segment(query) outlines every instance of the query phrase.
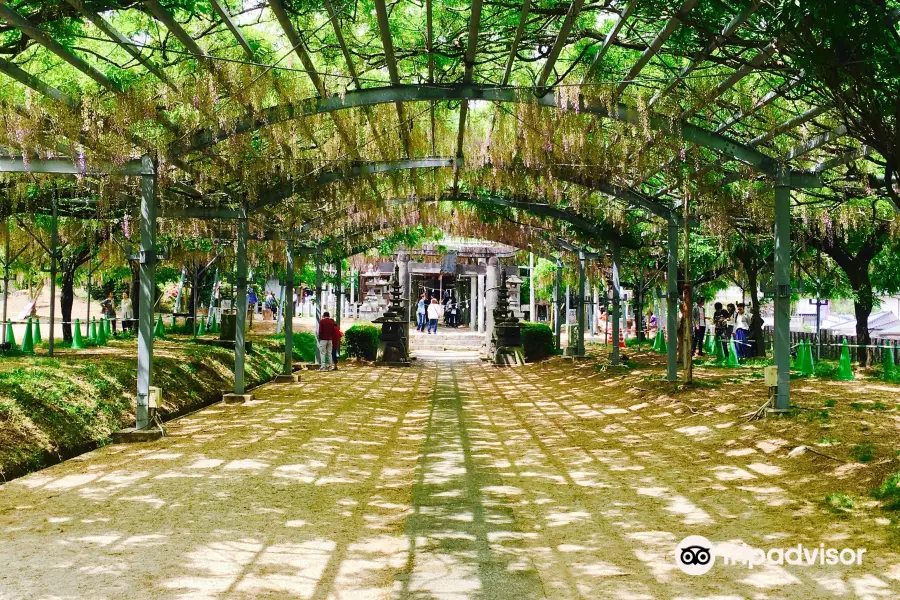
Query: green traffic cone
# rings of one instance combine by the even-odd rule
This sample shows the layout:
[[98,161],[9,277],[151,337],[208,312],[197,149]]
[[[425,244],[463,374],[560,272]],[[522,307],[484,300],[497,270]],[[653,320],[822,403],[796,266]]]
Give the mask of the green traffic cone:
[[154,337],[165,337],[165,329],[163,324],[161,315],[159,315],[155,326],[154,333]]
[[6,327],[6,340],[10,345],[10,353],[17,350],[14,332],[13,327],[11,321],[8,320]]
[[660,354],[667,354],[667,347],[666,332],[660,327],[660,341],[659,348],[657,352]]
[[34,355],[33,325],[31,316],[29,317],[27,323],[26,328],[21,347],[21,353],[29,355]]
[[842,345],[839,367],[837,372],[836,379],[840,381],[847,381],[854,380],[854,374],[853,374],[848,342],[844,338]]
[[660,335],[660,329],[658,329],[657,332],[654,337],[653,343],[651,347],[651,351],[656,352],[658,352]]
[[174,333],[176,330],[176,318],[174,314],[172,314],[171,319],[171,325],[170,332]]
[[73,338],[71,348],[75,350],[80,350],[85,348],[83,341],[81,329],[80,324],[80,319],[75,319]]
[[726,364],[727,367],[740,367],[740,363],[737,357],[737,350],[735,340],[732,335],[729,345],[729,351]]
[[201,317],[200,319],[200,323],[199,328],[196,335],[201,336],[206,335],[206,319],[205,319]]
[[35,347],[42,342],[42,337],[40,329],[40,323],[39,319],[36,319],[34,324],[33,335],[33,343]]
[[727,362],[725,352],[725,340],[719,339],[716,343],[715,354],[716,358],[715,362],[717,366],[725,366]]
[[112,336],[111,324],[111,320],[108,316],[104,318],[104,323],[105,335],[107,339]]
[[898,375],[893,355],[894,351],[893,347],[890,346],[885,349],[883,361],[883,381],[892,382],[897,379]]
[[90,326],[89,340],[96,343],[99,338],[97,328],[97,324],[96,317],[94,317]]
[[106,346],[108,342],[108,339],[106,331],[106,326],[103,321],[106,319],[101,319],[98,329],[98,335],[95,341],[100,346]]
[[706,337],[705,341],[703,345],[703,351],[708,355],[713,355],[716,351],[714,337],[712,331],[708,328],[706,332]]
[[804,340],[804,345],[805,349],[802,362],[801,361],[800,367],[801,375],[807,377],[815,377],[815,364],[812,352],[811,344],[809,340]]

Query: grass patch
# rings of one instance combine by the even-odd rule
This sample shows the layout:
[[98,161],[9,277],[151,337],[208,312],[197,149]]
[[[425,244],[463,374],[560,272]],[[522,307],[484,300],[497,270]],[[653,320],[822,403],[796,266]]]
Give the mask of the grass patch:
[[867,463],[874,459],[875,456],[874,449],[871,444],[867,442],[855,445],[850,451],[850,455],[856,462]]
[[[113,431],[133,424],[136,383],[135,358],[112,354],[101,358],[70,356],[58,358],[23,357],[19,366],[0,372],[0,471],[6,479],[42,467],[57,455],[66,456],[93,445],[105,444]],[[162,388],[163,414],[184,412],[216,399],[233,383],[234,352],[218,347],[197,345],[186,342],[179,344],[167,343],[170,356],[158,355],[154,357],[153,385]],[[253,385],[269,379],[281,369],[282,349],[274,344],[258,343],[247,357],[245,372],[247,385]]]
[[852,496],[844,493],[833,493],[826,496],[824,503],[833,512],[837,514],[849,514],[855,506],[855,502]]
[[826,399],[824,402],[824,406],[827,407],[832,408],[830,407],[835,407],[837,402],[835,399]]
[[812,410],[803,412],[803,420],[810,423],[825,423],[829,422],[830,416],[829,411],[823,409],[821,410]]
[[818,440],[817,444],[827,446],[832,446],[840,443],[838,439],[825,436]]

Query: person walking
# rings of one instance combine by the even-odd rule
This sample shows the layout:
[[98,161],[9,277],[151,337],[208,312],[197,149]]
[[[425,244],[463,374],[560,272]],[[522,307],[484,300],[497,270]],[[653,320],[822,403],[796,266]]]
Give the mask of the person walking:
[[700,297],[697,302],[692,311],[692,319],[694,330],[693,351],[696,356],[703,356],[703,344],[706,328],[705,299]]
[[738,359],[750,358],[750,347],[748,342],[750,329],[750,318],[745,312],[745,303],[737,303],[737,312],[734,317],[734,335],[737,354]]
[[259,300],[257,295],[253,286],[248,286],[247,297],[248,304],[247,311],[247,315],[249,323],[249,329],[252,329],[253,323],[253,316],[256,311]]
[[426,296],[423,291],[417,304],[417,331],[424,331],[426,324]]
[[123,291],[121,305],[121,309],[123,314],[123,318],[122,322],[123,332],[132,330],[134,317],[133,310],[133,305],[128,291]]
[[[724,343],[727,342],[726,334],[728,321],[730,316],[727,310],[725,310],[721,302],[716,302],[714,305],[714,311],[713,318],[715,343]],[[726,343],[725,348],[726,355],[728,346]]]
[[271,289],[266,297],[264,305],[266,309],[270,310],[272,314],[273,320],[277,315],[278,306],[273,291],[272,293]]
[[337,335],[337,324],[330,316],[329,312],[325,311],[318,324],[318,341],[321,364],[319,371],[333,370],[334,366],[332,362],[333,355],[334,341]]
[[111,321],[111,326],[114,333],[115,334],[117,330],[116,321],[116,315],[114,294],[111,290],[106,298],[101,303],[101,308],[104,316]]
[[437,332],[437,326],[441,311],[441,306],[438,302],[437,298],[432,298],[431,302],[428,306],[427,310],[428,324],[428,328],[427,333],[432,333],[432,328],[435,335]]
[[338,362],[340,351],[341,341],[344,335],[340,328],[336,324],[335,329],[335,335],[334,340],[332,346],[332,354],[333,370],[338,370]]

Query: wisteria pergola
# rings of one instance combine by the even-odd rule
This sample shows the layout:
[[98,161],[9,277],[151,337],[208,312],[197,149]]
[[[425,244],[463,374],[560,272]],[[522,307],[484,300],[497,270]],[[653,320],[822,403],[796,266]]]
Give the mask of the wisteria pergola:
[[[782,55],[771,29],[775,7],[765,0],[640,2],[423,1],[171,0],[0,0],[4,122],[0,171],[47,175],[75,190],[9,203],[10,212],[40,212],[100,219],[140,214],[140,280],[137,427],[146,427],[152,356],[153,288],[157,230],[179,220],[235,224],[237,245],[237,304],[245,303],[248,239],[285,240],[289,267],[297,248],[333,244],[351,253],[370,246],[367,242],[417,220],[438,224],[487,202],[554,223],[554,243],[517,240],[538,250],[538,243],[578,256],[612,260],[614,340],[617,336],[619,253],[641,243],[629,237],[625,224],[636,219],[667,231],[668,378],[677,378],[678,237],[685,218],[678,208],[701,195],[712,201],[723,187],[747,181],[774,192],[775,282],[775,359],[778,370],[777,410],[789,408],[790,228],[792,190],[849,185],[846,168],[871,152],[848,139],[839,114],[805,87],[805,74]],[[243,324],[239,315],[234,391],[243,392]],[[467,235],[485,233],[475,219],[465,219]],[[290,369],[290,318],[286,319],[286,368]]]

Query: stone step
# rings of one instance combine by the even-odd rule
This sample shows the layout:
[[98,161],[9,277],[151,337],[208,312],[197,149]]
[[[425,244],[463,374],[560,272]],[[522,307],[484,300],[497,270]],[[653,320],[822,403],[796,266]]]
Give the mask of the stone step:
[[419,346],[411,346],[409,350],[413,353],[423,351],[431,352],[436,351],[453,351],[474,352],[478,353],[482,350],[480,346],[454,346],[432,345],[423,345]]

